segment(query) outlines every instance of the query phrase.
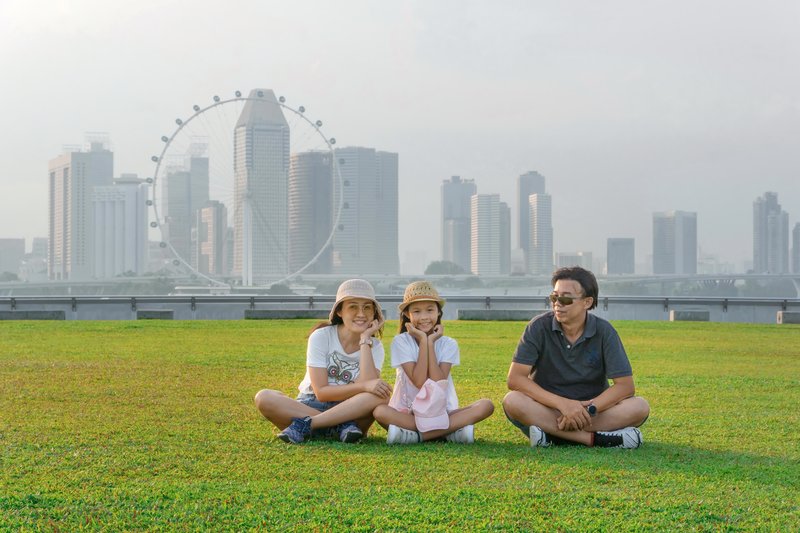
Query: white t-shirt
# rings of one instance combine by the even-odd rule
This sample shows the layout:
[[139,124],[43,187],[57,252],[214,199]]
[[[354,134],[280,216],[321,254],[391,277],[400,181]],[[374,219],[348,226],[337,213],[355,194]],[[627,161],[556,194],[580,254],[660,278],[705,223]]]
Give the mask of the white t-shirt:
[[[327,372],[329,385],[343,385],[354,382],[359,375],[360,367],[360,349],[353,353],[346,354],[338,337],[337,326],[333,325],[315,330],[309,337],[307,347],[306,374],[298,389],[301,395],[314,394],[309,373],[308,367],[319,368],[325,368]],[[375,366],[379,371],[382,367],[385,353],[382,344],[379,339],[373,337],[372,355]]]
[[[396,368],[396,380],[389,406],[401,412],[411,412],[411,404],[419,390],[413,383],[402,368],[402,363],[417,362],[419,355],[419,346],[414,338],[407,331],[394,337],[391,347],[391,361],[392,367]],[[435,341],[434,347],[437,363],[450,363],[453,367],[460,363],[459,349],[456,341],[450,337],[444,336]],[[451,372],[447,378],[447,411],[450,412],[458,408],[458,401]]]

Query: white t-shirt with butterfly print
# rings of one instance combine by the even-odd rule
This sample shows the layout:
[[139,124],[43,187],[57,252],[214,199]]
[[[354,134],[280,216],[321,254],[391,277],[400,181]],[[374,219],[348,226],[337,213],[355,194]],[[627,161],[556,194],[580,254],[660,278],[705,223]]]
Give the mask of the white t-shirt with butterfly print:
[[[307,347],[306,363],[307,369],[303,380],[298,387],[301,396],[314,395],[308,367],[323,368],[327,371],[329,385],[343,385],[354,382],[360,373],[360,349],[350,354],[345,353],[338,336],[337,326],[333,325],[314,330],[309,337]],[[383,346],[378,338],[373,337],[372,355],[375,366],[379,371],[382,367],[385,354]]]

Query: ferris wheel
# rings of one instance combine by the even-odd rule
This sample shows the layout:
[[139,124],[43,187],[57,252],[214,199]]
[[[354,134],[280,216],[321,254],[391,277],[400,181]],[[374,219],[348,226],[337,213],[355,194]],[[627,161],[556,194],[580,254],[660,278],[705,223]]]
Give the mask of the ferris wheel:
[[162,136],[163,150],[150,158],[155,165],[147,204],[153,209],[150,225],[153,231],[160,231],[159,246],[165,256],[164,267],[176,276],[193,275],[215,285],[267,286],[287,281],[303,272],[330,271],[331,247],[343,206],[341,190],[344,185],[334,151],[335,138],[324,135],[322,121],[309,119],[304,106],[292,107],[268,89],[255,89],[245,96],[239,90],[230,98],[214,96],[210,104],[193,106],[190,116],[175,119],[176,128],[171,135]]

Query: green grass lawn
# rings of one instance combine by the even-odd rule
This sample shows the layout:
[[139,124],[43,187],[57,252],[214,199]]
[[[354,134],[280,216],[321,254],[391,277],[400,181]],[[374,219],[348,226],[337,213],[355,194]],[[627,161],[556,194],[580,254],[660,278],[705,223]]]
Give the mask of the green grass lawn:
[[[521,433],[506,421],[499,404],[506,391],[505,374],[524,323],[447,322],[445,332],[460,342],[462,364],[453,373],[462,404],[487,396],[495,402],[496,414],[476,427],[476,444],[431,443],[404,447],[385,445],[385,431],[375,425],[366,440],[353,446],[324,440],[291,447],[274,438],[276,430],[257,413],[251,399],[260,388],[276,388],[294,396],[304,372],[305,337],[313,321],[0,322],[0,530],[407,530],[482,529],[509,530],[798,530],[800,519],[800,327],[716,323],[616,322],[634,368],[638,394],[648,398],[653,413],[643,429],[645,445],[637,450],[570,448],[531,449]],[[384,340],[387,351],[397,323],[391,322]],[[383,377],[394,381],[387,354]]]

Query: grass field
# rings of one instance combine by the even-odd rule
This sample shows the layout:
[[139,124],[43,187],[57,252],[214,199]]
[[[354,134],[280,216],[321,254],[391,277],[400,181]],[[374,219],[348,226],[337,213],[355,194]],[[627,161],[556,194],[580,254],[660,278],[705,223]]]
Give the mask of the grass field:
[[[325,440],[292,447],[274,439],[275,429],[256,412],[251,400],[256,391],[269,386],[293,395],[304,371],[305,338],[312,321],[130,322],[0,322],[0,530],[447,530],[799,530],[800,514],[800,327],[747,324],[615,322],[633,364],[638,393],[650,401],[653,414],[643,429],[645,445],[637,450],[570,448],[533,449],[505,419],[499,403],[505,393],[505,374],[524,323],[446,323],[446,333],[460,342],[462,364],[453,371],[462,404],[485,396],[496,402],[496,414],[476,427],[476,444],[432,443],[406,447],[386,446],[385,431],[375,425],[366,440],[353,446]],[[389,323],[384,340],[387,351],[397,323]],[[387,358],[383,376],[395,380]]]

